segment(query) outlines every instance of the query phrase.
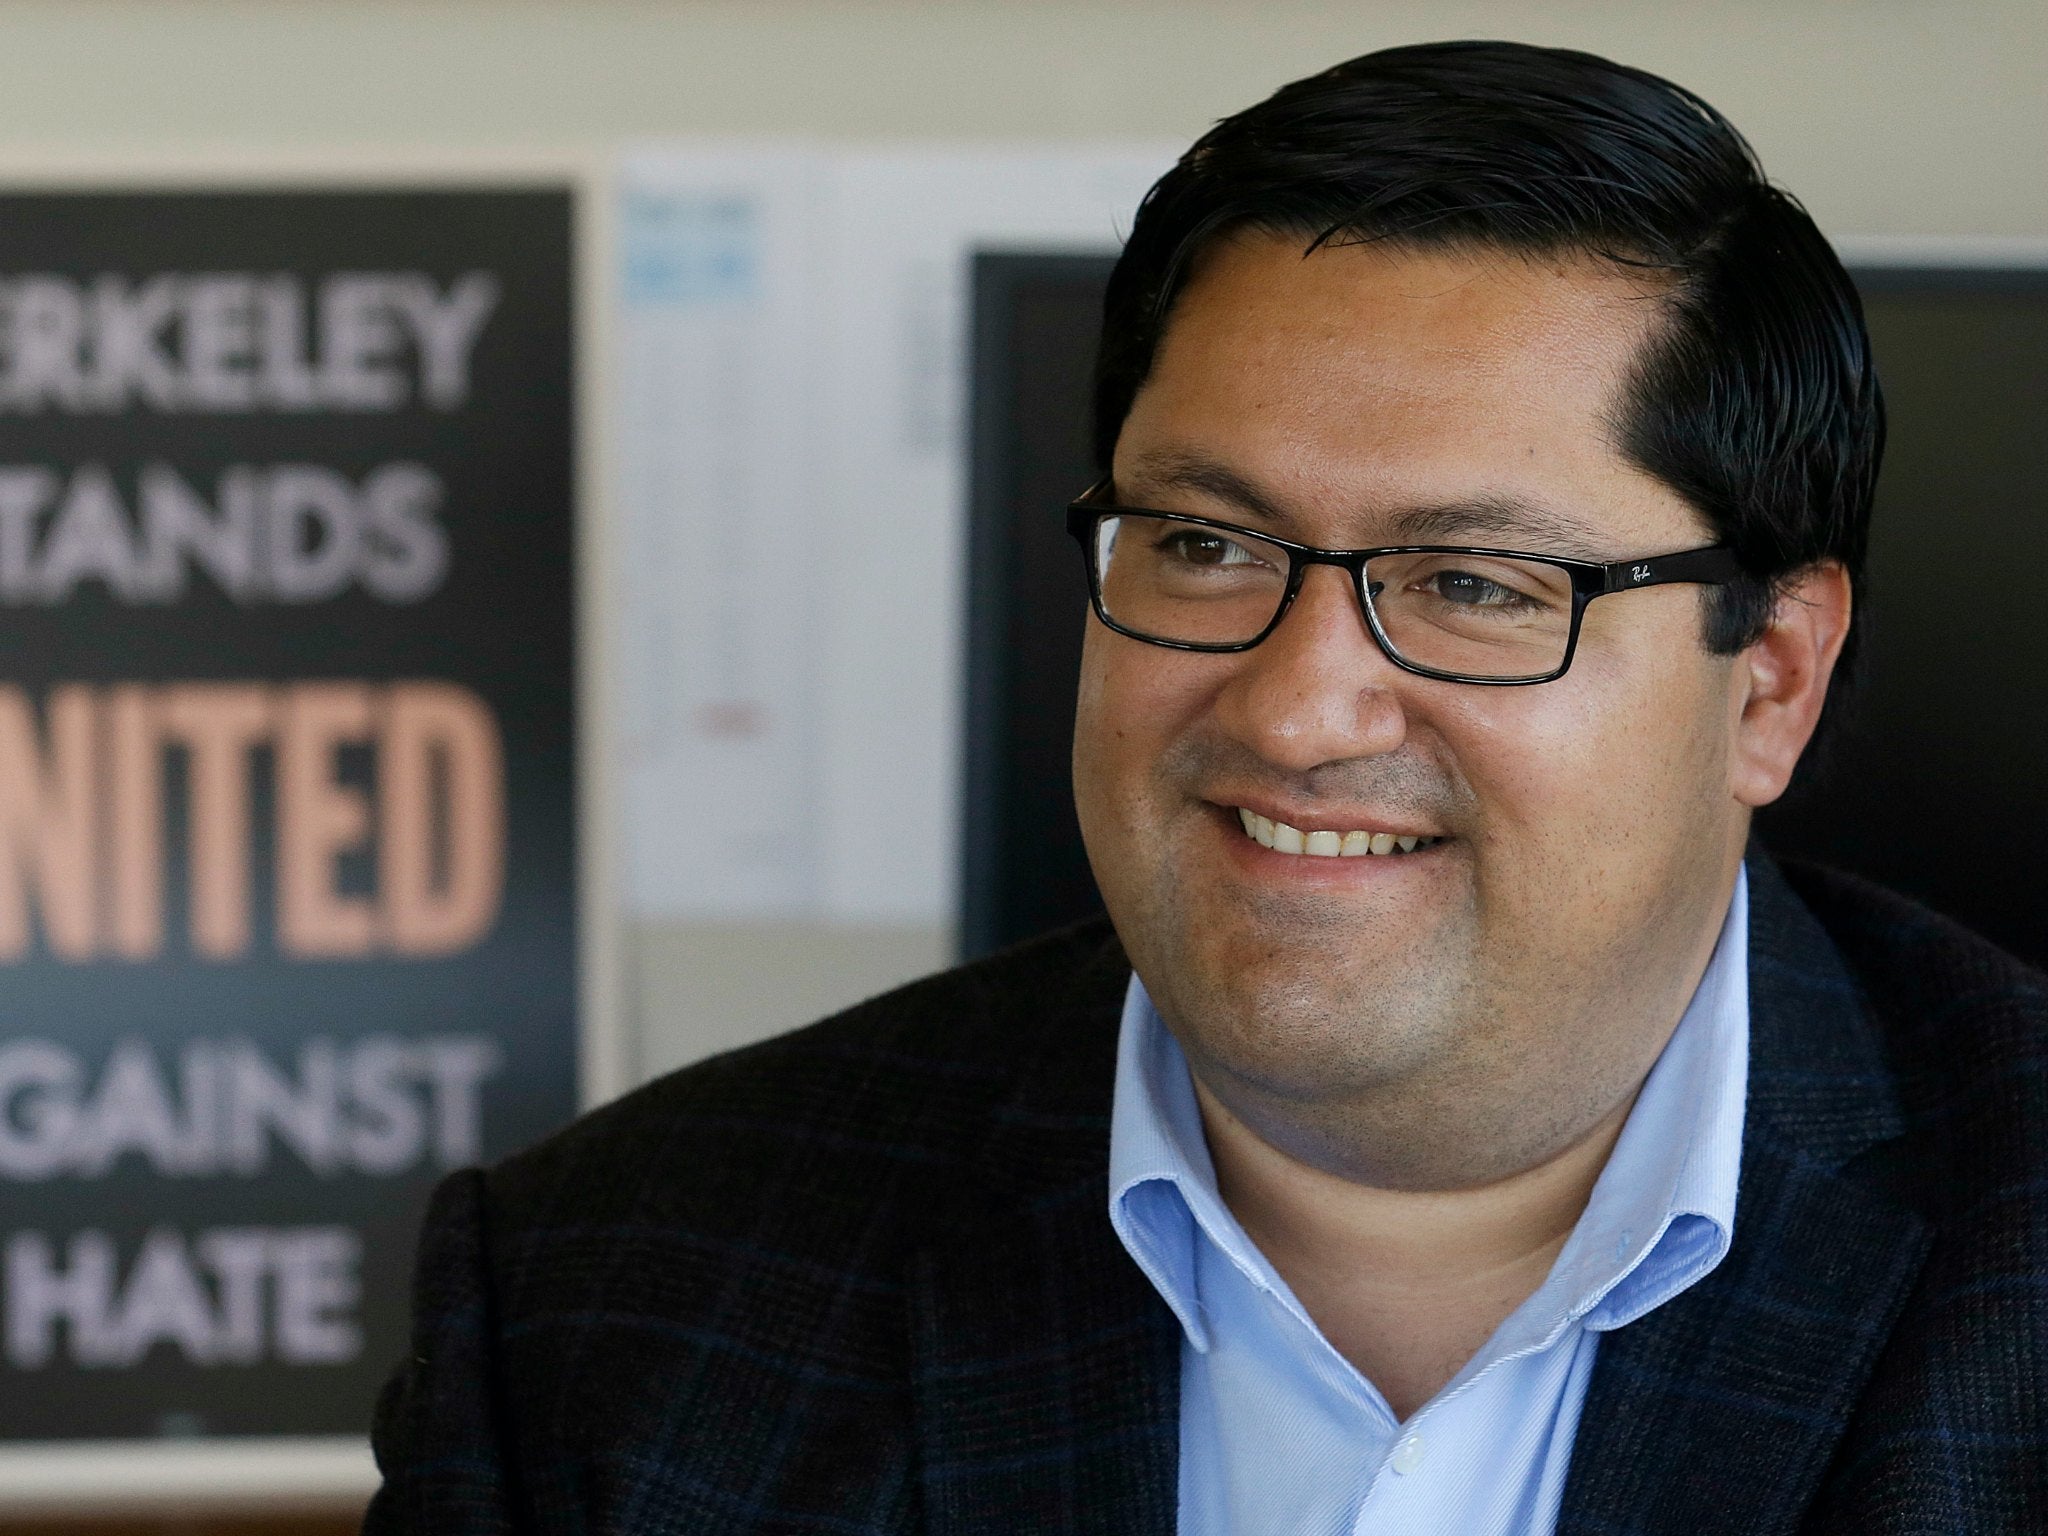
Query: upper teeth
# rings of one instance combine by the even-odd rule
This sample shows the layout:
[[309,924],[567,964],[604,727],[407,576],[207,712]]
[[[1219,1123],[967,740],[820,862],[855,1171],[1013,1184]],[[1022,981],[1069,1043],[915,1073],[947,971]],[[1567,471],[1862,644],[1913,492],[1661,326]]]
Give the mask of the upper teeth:
[[1356,830],[1340,833],[1333,830],[1304,831],[1286,823],[1275,821],[1244,808],[1239,808],[1238,814],[1246,832],[1263,846],[1287,854],[1327,857],[1352,857],[1406,853],[1435,842],[1438,838]]

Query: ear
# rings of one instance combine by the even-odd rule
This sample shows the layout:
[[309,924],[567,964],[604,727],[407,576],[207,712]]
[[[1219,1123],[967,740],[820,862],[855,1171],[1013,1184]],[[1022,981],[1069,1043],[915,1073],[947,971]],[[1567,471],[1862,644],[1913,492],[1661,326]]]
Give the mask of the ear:
[[1817,564],[1783,584],[1766,632],[1735,659],[1730,681],[1734,731],[1730,767],[1730,791],[1738,802],[1756,809],[1782,796],[1820,717],[1830,679],[1849,628],[1852,602],[1850,578],[1842,565],[1831,561]]

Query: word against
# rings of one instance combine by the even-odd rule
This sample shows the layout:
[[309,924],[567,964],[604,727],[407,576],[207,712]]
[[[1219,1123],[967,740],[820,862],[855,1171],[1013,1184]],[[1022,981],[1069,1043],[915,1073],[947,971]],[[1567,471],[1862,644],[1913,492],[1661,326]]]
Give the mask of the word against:
[[[0,685],[0,962],[28,954],[34,913],[49,952],[60,960],[151,959],[166,947],[166,759],[175,750],[185,763],[189,942],[195,955],[228,961],[252,947],[252,826],[259,801],[253,753],[268,747],[274,760],[275,944],[287,956],[310,959],[448,955],[480,941],[500,911],[506,854],[503,745],[493,712],[471,691],[445,682],[319,682],[280,685],[234,682],[54,686],[47,697],[45,728],[22,688]],[[342,890],[340,859],[374,853],[375,894]],[[340,777],[342,749],[367,748],[373,758],[372,794]]]
[[360,1236],[346,1227],[226,1228],[201,1231],[190,1243],[178,1232],[160,1227],[148,1234],[122,1280],[114,1239],[104,1231],[86,1230],[71,1236],[61,1260],[51,1239],[37,1231],[16,1232],[6,1242],[4,1311],[7,1359],[16,1368],[37,1369],[62,1356],[82,1367],[132,1367],[159,1345],[172,1346],[196,1366],[245,1365],[272,1359],[294,1365],[346,1364],[361,1354],[362,1330],[353,1313],[359,1301]]
[[329,273],[310,288],[299,276],[246,273],[160,273],[137,279],[106,273],[85,282],[54,273],[0,277],[0,410],[112,413],[138,405],[160,412],[396,411],[418,400],[437,410],[454,410],[469,398],[472,352],[501,288],[492,273],[467,272],[444,288],[418,271]]
[[397,1175],[430,1158],[443,1169],[468,1165],[480,1155],[482,1085],[502,1064],[495,1041],[478,1035],[408,1039],[374,1036],[347,1042],[317,1036],[298,1045],[295,1070],[279,1066],[253,1043],[239,1039],[187,1041],[173,1058],[136,1039],[119,1043],[96,1073],[76,1049],[33,1037],[0,1044],[0,1177],[18,1181],[104,1177],[126,1158],[137,1158],[163,1177],[266,1173],[275,1147],[287,1150],[315,1174]]
[[418,463],[396,462],[377,467],[358,482],[333,469],[317,465],[231,466],[219,475],[208,497],[164,463],[146,463],[127,492],[103,464],[85,464],[66,476],[43,466],[0,465],[0,603],[53,605],[67,602],[82,583],[97,583],[118,602],[161,605],[182,600],[195,570],[237,602],[309,603],[333,598],[354,585],[393,605],[419,602],[439,588],[449,565],[448,537],[436,517],[446,495],[441,477]]

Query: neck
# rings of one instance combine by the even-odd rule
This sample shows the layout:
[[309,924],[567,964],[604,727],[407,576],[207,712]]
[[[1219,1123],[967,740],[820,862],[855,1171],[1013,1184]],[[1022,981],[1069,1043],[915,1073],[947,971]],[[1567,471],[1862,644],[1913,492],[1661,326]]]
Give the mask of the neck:
[[1286,1247],[1352,1249],[1374,1269],[1416,1268],[1431,1282],[1466,1265],[1508,1262],[1538,1250],[1560,1246],[1582,1212],[1635,1100],[1633,1091],[1578,1138],[1543,1161],[1491,1183],[1461,1188],[1416,1190],[1373,1188],[1297,1159],[1263,1139],[1197,1080],[1197,1098],[1223,1198],[1250,1234]]
[[1633,1091],[1578,1139],[1545,1160],[1488,1184],[1440,1190],[1383,1189],[1361,1184],[1294,1158],[1259,1136],[1196,1078],[1196,1091],[1221,1195],[1237,1219],[1296,1295],[1329,1342],[1379,1388],[1399,1417],[1405,1418],[1446,1384],[1510,1313],[1542,1283],[1585,1206],[1635,1100]]

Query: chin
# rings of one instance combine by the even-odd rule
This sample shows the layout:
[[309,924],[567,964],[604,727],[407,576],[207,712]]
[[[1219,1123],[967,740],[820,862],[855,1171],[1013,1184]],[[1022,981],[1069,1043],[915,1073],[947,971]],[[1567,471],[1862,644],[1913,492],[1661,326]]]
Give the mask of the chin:
[[1212,1082],[1220,1074],[1252,1088],[1260,1097],[1297,1104],[1332,1103],[1383,1090],[1428,1068],[1449,1047],[1456,1025],[1434,1006],[1388,1008],[1389,995],[1360,987],[1319,985],[1297,977],[1291,984],[1279,981],[1225,987],[1190,1000],[1174,1029],[1186,1052]]
[[1457,1006],[1459,966],[1447,963],[1441,935],[1408,935],[1398,940],[1379,926],[1325,911],[1310,925],[1298,914],[1281,914],[1269,923],[1241,911],[1189,912],[1153,954],[1132,956],[1156,1004],[1190,1054],[1277,1097],[1307,1099],[1384,1082],[1414,1070],[1468,1011]]

